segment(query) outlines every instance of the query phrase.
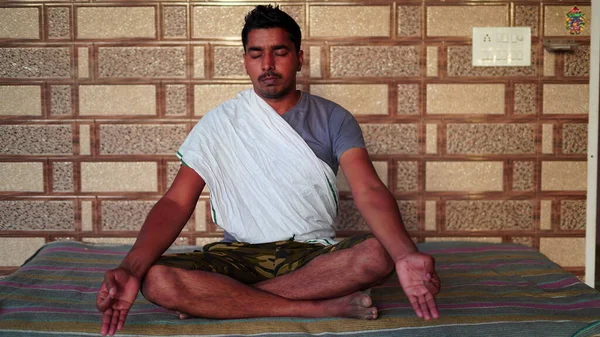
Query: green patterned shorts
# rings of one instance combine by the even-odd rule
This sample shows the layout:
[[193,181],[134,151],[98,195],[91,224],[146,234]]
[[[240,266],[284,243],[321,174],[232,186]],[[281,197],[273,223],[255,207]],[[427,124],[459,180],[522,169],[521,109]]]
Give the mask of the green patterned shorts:
[[196,251],[187,253],[164,255],[155,264],[190,270],[199,270],[219,273],[228,276],[246,284],[252,284],[286,274],[302,267],[318,256],[349,248],[372,237],[371,233],[347,238],[334,245],[315,244],[290,240],[259,244],[252,244],[240,242],[218,242],[210,244],[204,246],[202,251]]

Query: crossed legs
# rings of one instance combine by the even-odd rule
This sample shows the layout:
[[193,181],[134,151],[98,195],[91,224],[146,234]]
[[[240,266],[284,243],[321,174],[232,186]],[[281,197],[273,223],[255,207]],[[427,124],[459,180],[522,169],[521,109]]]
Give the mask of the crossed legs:
[[393,270],[393,263],[377,239],[370,238],[352,247],[319,256],[311,261],[305,266],[293,272],[251,285],[247,285],[226,276],[211,272],[181,269],[162,265],[154,265],[147,274],[142,287],[142,292],[147,299],[159,305],[188,315],[209,318],[239,318],[285,316],[308,317],[351,317],[365,319],[377,319],[377,309],[373,307],[369,296],[359,291],[379,282]]

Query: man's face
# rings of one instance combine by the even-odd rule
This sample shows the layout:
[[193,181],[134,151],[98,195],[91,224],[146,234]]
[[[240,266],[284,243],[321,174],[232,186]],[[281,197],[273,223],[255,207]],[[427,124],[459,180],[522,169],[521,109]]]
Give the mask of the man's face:
[[244,62],[247,73],[252,81],[255,92],[264,99],[280,99],[291,93],[295,92],[296,80],[296,72],[300,70],[303,60],[303,52],[296,53],[294,44],[290,39],[288,34],[283,28],[271,28],[267,29],[255,29],[249,32],[244,57]]

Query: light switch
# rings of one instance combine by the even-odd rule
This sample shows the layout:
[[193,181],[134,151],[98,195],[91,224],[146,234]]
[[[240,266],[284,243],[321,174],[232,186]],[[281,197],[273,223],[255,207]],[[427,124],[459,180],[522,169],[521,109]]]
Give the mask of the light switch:
[[473,66],[531,66],[531,27],[473,27],[472,55],[472,62]]

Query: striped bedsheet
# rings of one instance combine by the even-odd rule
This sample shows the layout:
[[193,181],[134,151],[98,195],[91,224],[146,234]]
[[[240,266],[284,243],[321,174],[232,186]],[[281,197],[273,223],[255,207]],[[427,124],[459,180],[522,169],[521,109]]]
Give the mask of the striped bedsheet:
[[[437,298],[441,319],[424,322],[416,317],[394,276],[384,284],[372,289],[372,296],[380,312],[380,319],[373,321],[334,318],[326,319],[270,318],[227,320],[192,319],[179,320],[174,313],[156,306],[139,296],[120,336],[349,336],[566,336],[589,336],[600,335],[600,293],[587,286],[536,251],[520,245],[446,242],[421,244],[420,249],[435,255],[443,287]],[[106,246],[69,242],[55,242],[46,245],[14,274],[0,280],[0,336],[86,336],[99,335],[100,315],[95,308],[95,294],[102,280],[104,271],[117,265],[128,250],[129,246]]]

